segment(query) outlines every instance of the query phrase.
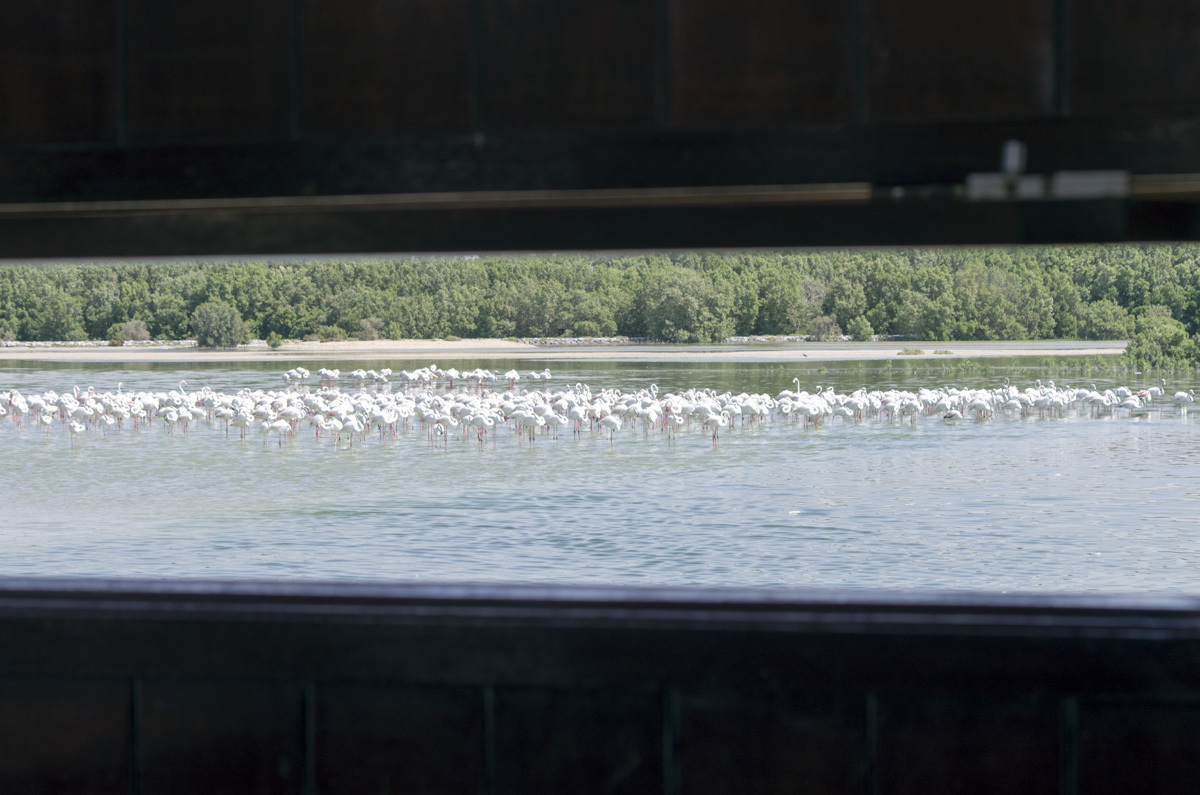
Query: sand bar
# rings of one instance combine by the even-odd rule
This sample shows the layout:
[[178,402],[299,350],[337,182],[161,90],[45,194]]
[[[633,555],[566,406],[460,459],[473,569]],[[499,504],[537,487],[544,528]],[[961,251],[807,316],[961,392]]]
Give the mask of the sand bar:
[[[232,350],[201,350],[194,347],[0,347],[0,362],[41,361],[102,363],[143,362],[319,362],[411,360],[434,362],[478,359],[652,361],[727,361],[774,362],[880,360],[896,358],[948,358],[1117,355],[1123,353],[1126,341],[1047,340],[1006,342],[874,342],[728,343],[700,345],[538,345],[494,339],[454,340],[396,340],[286,343],[275,350],[260,342]],[[900,356],[901,349],[922,349],[925,354]]]

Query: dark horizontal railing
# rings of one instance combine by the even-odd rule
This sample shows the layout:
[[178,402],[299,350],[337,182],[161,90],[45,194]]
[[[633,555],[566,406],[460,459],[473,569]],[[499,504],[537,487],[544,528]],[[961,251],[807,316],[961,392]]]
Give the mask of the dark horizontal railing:
[[[1175,121],[976,123],[641,135],[609,133],[493,136],[476,146],[469,138],[409,139],[402,142],[148,147],[136,151],[0,151],[0,258],[310,254],[395,251],[548,250],[639,248],[1030,244],[1200,239],[1200,124]],[[968,173],[996,171],[1002,144],[1011,137],[1028,144],[1030,171],[1048,180],[1056,170],[1128,170],[1128,196],[1048,198],[1024,201],[971,201],[965,186]]]
[[1200,201],[1113,199],[1032,202],[890,201],[811,203],[789,202],[646,204],[544,207],[516,196],[510,205],[480,208],[480,200],[465,196],[460,207],[450,201],[434,208],[419,197],[346,207],[339,196],[283,208],[253,206],[249,201],[222,210],[156,201],[154,207],[31,211],[26,204],[11,213],[0,207],[0,258],[184,257],[346,253],[717,248],[1061,244],[1200,240]]
[[1200,600],[1186,597],[1119,597],[425,584],[402,585],[44,580],[8,579],[0,588],[0,791],[175,792],[890,792],[1165,792],[1194,790],[1200,720]]

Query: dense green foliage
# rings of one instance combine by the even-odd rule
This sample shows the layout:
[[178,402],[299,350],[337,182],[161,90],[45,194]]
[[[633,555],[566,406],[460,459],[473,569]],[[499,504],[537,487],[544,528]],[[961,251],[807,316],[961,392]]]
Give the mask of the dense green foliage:
[[[618,334],[682,342],[719,340],[731,335],[808,333],[816,336],[890,334],[925,340],[968,340],[1054,338],[1126,338],[1141,332],[1162,337],[1164,320],[1173,320],[1186,338],[1200,331],[1200,245],[824,251],[455,257],[404,257],[307,260],[0,265],[0,339],[8,334],[22,340],[107,339],[115,324],[141,320],[155,338],[187,338],[196,307],[211,301],[234,307],[253,336],[393,338],[610,336]],[[1185,350],[1173,337],[1165,343],[1169,356]]]
[[228,304],[214,301],[210,301],[199,305],[191,314],[190,323],[192,333],[200,347],[232,347],[249,341],[249,332],[236,308]]
[[1139,312],[1135,320],[1135,332],[1126,351],[1127,356],[1146,367],[1162,369],[1179,366],[1189,366],[1200,363],[1200,335],[1190,337],[1185,326],[1173,317],[1165,307],[1146,307]]

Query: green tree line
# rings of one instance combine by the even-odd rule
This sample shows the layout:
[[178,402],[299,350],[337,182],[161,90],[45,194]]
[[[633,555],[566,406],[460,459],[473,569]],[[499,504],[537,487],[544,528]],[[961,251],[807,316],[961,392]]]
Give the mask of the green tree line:
[[212,302],[235,307],[254,337],[377,336],[392,338],[614,336],[649,337],[671,342],[705,342],[737,335],[812,334],[817,336],[887,334],[926,340],[975,340],[1059,338],[1111,339],[1132,337],[1142,315],[1148,328],[1171,320],[1188,339],[1200,332],[1200,245],[1130,245],[968,249],[853,250],[506,255],[471,257],[396,257],[220,261],[14,263],[0,266],[0,337],[28,340],[108,339],[127,321],[141,321],[153,338],[172,339],[191,337],[190,318],[199,305]]

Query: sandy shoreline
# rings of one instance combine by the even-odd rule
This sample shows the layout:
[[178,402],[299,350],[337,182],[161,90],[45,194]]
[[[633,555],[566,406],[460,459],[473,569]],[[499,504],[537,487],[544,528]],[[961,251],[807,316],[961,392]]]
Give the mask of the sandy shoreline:
[[[689,346],[650,345],[594,345],[544,346],[495,339],[455,340],[398,340],[286,343],[274,351],[261,343],[232,350],[203,351],[192,347],[49,347],[35,348],[13,347],[0,349],[0,361],[30,361],[104,363],[141,362],[218,363],[288,361],[331,361],[430,360],[424,363],[463,359],[581,360],[636,361],[749,361],[772,362],[881,360],[890,359],[1115,355],[1124,352],[1124,341],[921,342],[825,343],[730,343]],[[922,355],[898,355],[904,348],[918,348],[926,352]]]

